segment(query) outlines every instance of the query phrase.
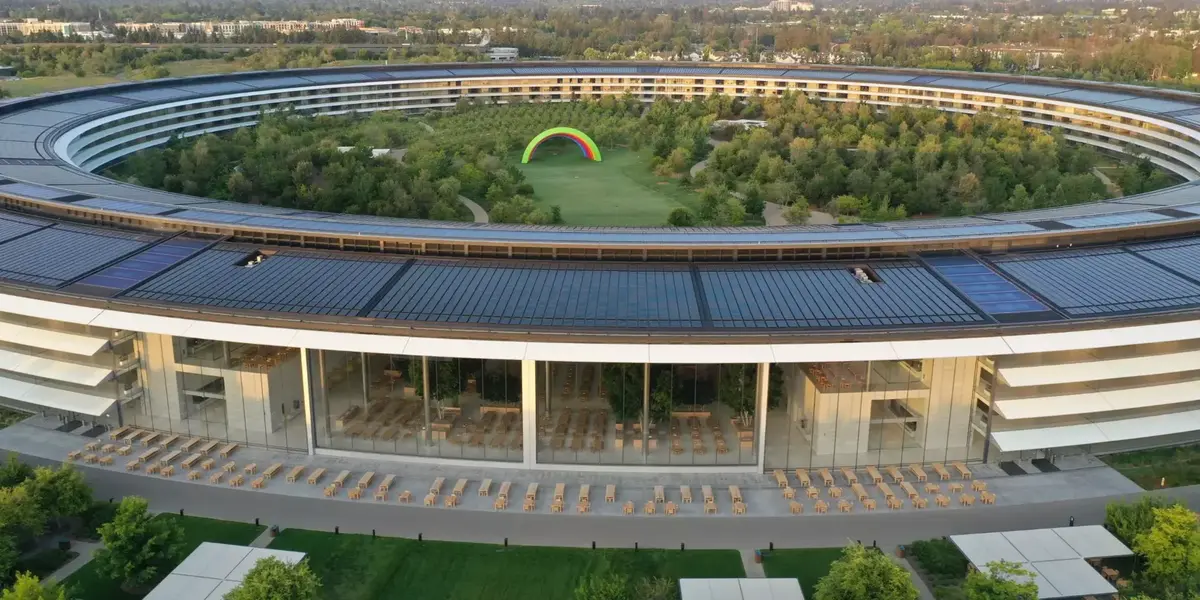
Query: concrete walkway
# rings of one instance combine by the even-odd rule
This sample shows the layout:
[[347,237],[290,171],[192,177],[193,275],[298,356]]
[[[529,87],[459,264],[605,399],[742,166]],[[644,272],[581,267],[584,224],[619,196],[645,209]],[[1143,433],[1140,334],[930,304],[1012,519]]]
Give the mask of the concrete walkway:
[[765,578],[766,576],[762,564],[755,561],[755,549],[739,549],[741,559],[747,578]]
[[1120,187],[1098,168],[1094,166],[1092,172],[1109,190],[1115,197],[1123,197],[1123,192]]
[[908,560],[897,557],[893,551],[889,552],[889,549],[885,549],[892,561],[901,566],[910,573],[913,582],[918,591],[920,600],[935,600],[935,596],[923,580],[916,571],[912,564]]
[[270,526],[272,525],[268,524],[267,529],[262,532],[256,539],[249,544],[249,547],[262,548],[268,547],[275,537],[271,535]]
[[49,581],[62,581],[80,569],[85,565],[91,561],[96,551],[104,546],[100,543],[96,542],[72,541],[72,550],[78,553],[78,556],[67,563],[46,578]]
[[489,223],[489,216],[485,210],[477,203],[464,196],[460,195],[458,198],[460,202],[468,208],[472,212],[474,222],[484,224]]
[[[784,216],[785,207],[776,203],[766,202],[764,208],[763,215],[766,226],[785,226],[789,224]],[[829,225],[834,224],[838,221],[829,213],[821,211],[810,211],[810,217],[805,224],[810,225]]]

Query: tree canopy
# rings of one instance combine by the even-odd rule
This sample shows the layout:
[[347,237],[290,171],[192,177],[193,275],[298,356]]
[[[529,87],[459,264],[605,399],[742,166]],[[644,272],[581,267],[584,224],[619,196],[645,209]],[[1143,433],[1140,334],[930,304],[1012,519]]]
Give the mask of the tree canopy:
[[243,582],[225,596],[225,600],[314,600],[318,597],[321,584],[305,559],[291,565],[275,557],[261,558],[246,574]]
[[122,500],[112,521],[100,527],[99,531],[104,547],[96,552],[94,559],[100,572],[128,589],[137,589],[161,578],[183,557],[183,529],[177,524],[168,520],[154,518],[148,511],[148,502],[144,499],[132,496]]
[[845,548],[841,557],[833,563],[829,572],[816,584],[815,600],[877,600],[885,598],[892,600],[917,600],[919,594],[911,579],[909,572],[876,549],[868,549],[857,543],[852,543]]
[[1011,563],[1004,560],[987,564],[986,571],[973,571],[967,575],[964,587],[967,600],[1038,600],[1038,587],[1034,581],[1033,574],[1016,563]]

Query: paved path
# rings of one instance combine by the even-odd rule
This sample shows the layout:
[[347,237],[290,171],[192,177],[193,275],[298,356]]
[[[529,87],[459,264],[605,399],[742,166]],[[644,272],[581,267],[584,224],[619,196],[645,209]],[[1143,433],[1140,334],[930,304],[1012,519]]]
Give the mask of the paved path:
[[489,216],[485,210],[477,203],[464,196],[460,195],[458,198],[460,202],[466,206],[471,212],[475,223],[489,223]]
[[269,525],[268,528],[261,533],[256,539],[249,544],[250,547],[261,548],[267,548],[275,537],[271,535],[271,529]]
[[766,576],[762,564],[755,561],[755,549],[741,549],[739,551],[744,569],[747,578],[765,578]]
[[103,547],[102,543],[79,541],[72,541],[72,550],[80,554],[47,577],[47,581],[62,581],[90,562],[97,550]]
[[1115,197],[1123,197],[1123,192],[1120,187],[1098,168],[1094,167],[1091,172],[1113,193]]
[[[1035,504],[918,511],[820,515],[816,517],[769,516],[753,517],[646,517],[558,515],[447,509],[364,501],[358,502],[264,493],[144,476],[80,465],[82,471],[100,499],[136,495],[146,498],[155,512],[175,512],[250,523],[258,516],[266,525],[331,531],[336,526],[347,533],[370,533],[411,538],[421,534],[430,539],[501,543],[506,537],[513,545],[588,546],[594,540],[600,547],[631,547],[636,541],[643,547],[673,548],[682,543],[695,548],[765,548],[773,541],[778,548],[842,546],[849,540],[873,541],[887,549],[915,540],[953,534],[1061,526],[1073,515],[1079,525],[1103,523],[1105,505],[1112,500],[1137,498],[1139,494],[1071,499]],[[1194,508],[1200,507],[1200,486],[1151,492],[1181,499]],[[54,461],[23,456],[31,464],[49,464]]]
[[910,573],[913,582],[918,591],[920,600],[935,600],[935,596],[908,560],[902,559],[896,556],[894,552],[887,549],[884,550],[895,563],[900,565]]

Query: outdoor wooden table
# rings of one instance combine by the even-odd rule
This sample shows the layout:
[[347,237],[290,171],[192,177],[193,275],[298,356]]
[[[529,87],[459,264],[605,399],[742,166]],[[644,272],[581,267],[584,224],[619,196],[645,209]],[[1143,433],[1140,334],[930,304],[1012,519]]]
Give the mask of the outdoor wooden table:
[[590,503],[590,484],[582,484],[580,487],[577,498],[577,503]]
[[285,480],[289,483],[295,483],[298,478],[302,476],[305,470],[305,466],[301,465],[298,465],[291,470],[288,474]]
[[202,442],[202,438],[198,437],[193,437],[181,445],[180,449],[186,452],[191,450]]
[[219,456],[223,458],[227,458],[239,447],[239,443],[233,442],[228,444],[219,451]]
[[980,494],[981,500],[984,504],[994,504],[996,497],[994,493],[986,491],[982,491]]
[[211,440],[200,447],[198,451],[202,454],[206,455],[212,451],[218,446],[220,442],[216,440]]
[[118,439],[122,436],[130,431],[131,427],[127,425],[126,426],[122,426],[109,432],[109,439],[114,440]]
[[819,471],[819,474],[823,482],[826,487],[832,487],[835,483],[834,479],[829,469],[824,469],[824,468]]
[[912,499],[919,497],[918,491],[914,488],[912,484],[908,482],[901,482],[900,485],[906,494]]
[[941,480],[945,481],[951,479],[950,474],[941,463],[935,463],[931,465],[931,467]]
[[180,439],[180,435],[174,434],[168,437],[159,443],[164,447],[168,447],[170,446]]
[[102,444],[98,441],[90,441],[85,446],[85,450],[94,452],[99,450]]
[[809,487],[806,491],[807,496],[810,498],[817,498],[820,493],[819,488],[813,487]]
[[359,489],[366,489],[374,478],[375,474],[373,471],[369,471],[362,476],[356,486]]
[[893,466],[888,466],[885,470],[892,479],[894,483],[900,483],[904,481],[904,476],[897,467]]
[[215,465],[215,460],[211,458],[207,458],[202,461],[200,465],[201,469],[205,470],[209,470]]
[[960,500],[960,504],[969,506],[974,504],[975,498],[972,494],[962,494],[959,499]]
[[922,482],[922,483],[927,481],[927,476],[925,472],[921,466],[916,464],[909,465],[909,470],[913,475],[916,478],[917,482]]
[[802,514],[803,510],[803,504],[793,501],[789,503],[790,512],[794,515],[797,514]]
[[378,486],[378,490],[386,495],[390,490],[395,478],[395,474],[388,474],[384,479]]
[[653,492],[654,494],[654,502],[659,503],[665,502],[665,494],[663,486],[654,486]]
[[132,446],[124,445],[117,450],[117,454],[123,456],[128,456],[132,450]]
[[852,512],[852,505],[848,500],[842,499],[838,501],[838,507],[840,512]]
[[605,502],[616,502],[616,486],[612,484],[606,485],[605,498]]
[[853,470],[847,467],[842,467],[841,472],[846,481],[848,485],[852,485],[858,483],[858,479],[857,476]]
[[811,480],[808,471],[804,469],[797,469],[793,472],[798,480],[801,487],[811,487]]
[[733,503],[733,511],[735,515],[742,515],[746,513],[746,504],[741,501],[737,501]]
[[955,482],[948,485],[949,489],[952,493],[958,493],[964,491],[964,484]]
[[227,472],[234,472],[236,469],[236,462],[231,461],[222,466],[222,471]]
[[161,436],[161,434],[157,432],[150,432],[144,437],[140,440],[143,446],[148,446]]
[[871,479],[873,484],[878,484],[882,482],[883,478],[877,468],[873,466],[867,466],[865,470]]
[[498,498],[501,498],[507,500],[510,494],[511,482],[505,481],[500,486],[498,494]]
[[974,480],[971,485],[971,489],[975,491],[986,491],[987,487],[987,482],[980,480]]
[[623,506],[623,513],[626,515],[632,515],[634,511],[634,505],[632,501],[627,501]]
[[482,480],[478,492],[478,496],[484,497],[489,496],[492,483],[492,479],[489,478]]
[[444,477],[437,477],[434,481],[429,490],[431,494],[440,495],[445,480]]
[[312,472],[307,479],[307,483],[311,485],[317,485],[325,473],[326,469],[324,468],[319,468]]
[[680,485],[681,501],[684,503],[692,503],[692,496],[690,486],[684,485]]
[[823,500],[818,500],[814,505],[814,509],[816,513],[822,514],[826,513],[828,509],[828,504]]
[[176,450],[171,452],[160,458],[160,465],[165,466],[170,464],[182,454],[180,451]]
[[779,488],[784,488],[788,486],[788,482],[784,471],[776,469],[773,473],[774,478]]
[[254,474],[257,470],[257,464],[252,462],[244,466],[244,472],[248,474]]
[[161,449],[157,447],[152,447],[141,454],[138,458],[139,461],[144,462],[152,458],[159,453]]
[[893,497],[896,496],[888,484],[883,482],[877,484],[878,488],[884,493],[885,497]]
[[198,454],[193,454],[188,457],[181,463],[184,468],[190,468],[199,461],[200,461],[203,455],[196,453]]
[[538,483],[534,482],[528,485],[527,490],[525,497],[528,500],[536,500],[536,498],[538,487]]
[[343,487],[347,479],[351,473],[349,470],[342,470],[333,482],[333,485],[339,488]]
[[263,473],[263,476],[267,479],[271,479],[282,469],[283,465],[282,463],[274,463],[267,468]]
[[457,481],[452,491],[452,496],[459,497],[463,496],[469,480],[465,478],[461,478],[457,480]]
[[862,484],[855,483],[850,487],[855,496],[861,501],[869,498],[869,495]]
[[955,461],[950,464],[957,470],[959,474],[962,479],[971,479],[973,475],[971,471],[965,466],[965,464],[959,461]]
[[739,486],[734,485],[730,485],[728,489],[731,495],[731,499],[735,502],[743,502],[744,500],[740,490]]
[[789,486],[783,489],[783,498],[791,500],[795,498],[795,489]]
[[936,494],[941,492],[940,486],[935,483],[926,483],[924,488],[927,493]]

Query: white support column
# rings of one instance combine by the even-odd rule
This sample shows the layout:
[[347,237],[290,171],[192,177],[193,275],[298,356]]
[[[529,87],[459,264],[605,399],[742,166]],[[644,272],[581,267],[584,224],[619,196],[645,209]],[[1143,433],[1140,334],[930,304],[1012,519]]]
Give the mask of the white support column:
[[303,404],[308,455],[313,455],[315,451],[312,384],[313,382],[311,374],[309,349],[301,348],[300,353]]
[[769,375],[770,363],[759,363],[757,368],[756,387],[756,417],[757,429],[756,433],[757,455],[757,466],[760,471],[765,468],[766,422],[768,407]]
[[537,395],[536,391],[537,385],[537,363],[533,360],[522,360],[522,391],[523,463],[525,467],[532,468],[536,463],[537,441]]

